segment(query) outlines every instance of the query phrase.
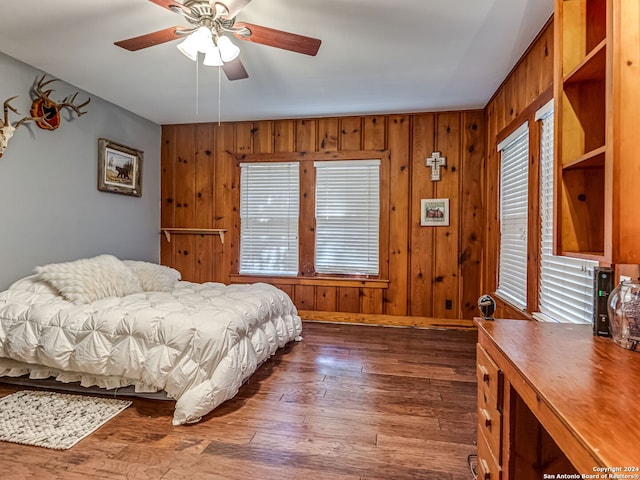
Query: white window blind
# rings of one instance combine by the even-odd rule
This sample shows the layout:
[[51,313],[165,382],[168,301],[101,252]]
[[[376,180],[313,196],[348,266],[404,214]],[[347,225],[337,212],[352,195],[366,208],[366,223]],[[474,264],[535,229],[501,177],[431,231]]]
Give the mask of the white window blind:
[[241,163],[240,206],[241,229],[240,248],[240,273],[252,274],[298,275],[298,232],[299,200],[299,166],[298,162],[276,163]]
[[568,322],[579,323],[592,322],[593,302],[593,267],[598,266],[597,262],[553,255],[554,169],[554,128],[553,111],[542,111],[538,116],[541,120],[541,168],[540,191],[541,229],[541,255],[539,295],[539,314],[534,314],[535,318],[545,321]]
[[317,273],[334,274],[346,274],[379,275],[379,229],[380,207],[380,160],[354,160],[352,161],[323,161],[315,162],[316,172],[316,215],[315,268]]
[[528,145],[529,141],[528,124],[524,123],[497,147],[501,152],[500,185],[500,237],[498,282],[497,293],[506,300],[521,309],[526,309],[527,291],[527,232],[528,210]]

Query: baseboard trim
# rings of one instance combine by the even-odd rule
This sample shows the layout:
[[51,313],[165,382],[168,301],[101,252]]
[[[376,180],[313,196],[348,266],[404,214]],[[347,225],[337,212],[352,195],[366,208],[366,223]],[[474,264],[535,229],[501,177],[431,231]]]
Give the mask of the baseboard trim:
[[404,327],[467,330],[476,330],[473,320],[465,319],[453,319],[429,317],[405,316],[393,315],[371,314],[336,312],[302,310],[298,312],[301,318],[306,321],[314,321],[332,323],[342,323]]

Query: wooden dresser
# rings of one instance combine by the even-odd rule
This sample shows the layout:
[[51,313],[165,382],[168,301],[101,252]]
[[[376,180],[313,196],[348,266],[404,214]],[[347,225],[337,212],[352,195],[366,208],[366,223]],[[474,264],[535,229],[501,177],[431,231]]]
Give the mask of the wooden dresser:
[[640,478],[640,352],[632,352],[615,345],[609,338],[593,337],[591,326],[512,320],[476,321],[478,328],[477,363],[478,387],[478,478],[484,480],[531,480],[567,478]]

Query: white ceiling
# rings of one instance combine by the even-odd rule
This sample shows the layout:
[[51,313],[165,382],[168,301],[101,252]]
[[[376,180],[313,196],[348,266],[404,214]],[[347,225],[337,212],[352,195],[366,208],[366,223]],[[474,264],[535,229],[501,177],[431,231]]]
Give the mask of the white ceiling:
[[[482,108],[554,11],[552,0],[254,0],[237,16],[238,20],[322,39],[319,55],[312,57],[232,38],[241,50],[241,58],[250,78],[229,82],[222,72],[220,120],[229,121],[429,111]],[[115,46],[113,42],[173,26],[189,25],[182,17],[145,0],[3,0],[0,9],[0,51],[159,124],[218,121],[218,68],[198,66],[178,52],[175,41],[132,53]]]

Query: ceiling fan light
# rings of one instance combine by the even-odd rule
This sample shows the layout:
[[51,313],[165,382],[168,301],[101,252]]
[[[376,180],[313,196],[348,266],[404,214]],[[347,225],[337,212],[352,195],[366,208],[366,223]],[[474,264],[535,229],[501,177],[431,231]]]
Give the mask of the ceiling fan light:
[[228,37],[223,35],[219,37],[218,42],[218,47],[220,51],[220,55],[223,62],[230,62],[237,58],[240,52],[239,47],[232,43]]
[[188,58],[193,61],[197,60],[199,48],[199,41],[194,32],[188,36],[184,41],[177,45],[178,50],[182,53]]
[[220,51],[217,47],[213,46],[212,48],[207,50],[203,61],[203,65],[208,66],[222,66],[223,62],[221,58]]

